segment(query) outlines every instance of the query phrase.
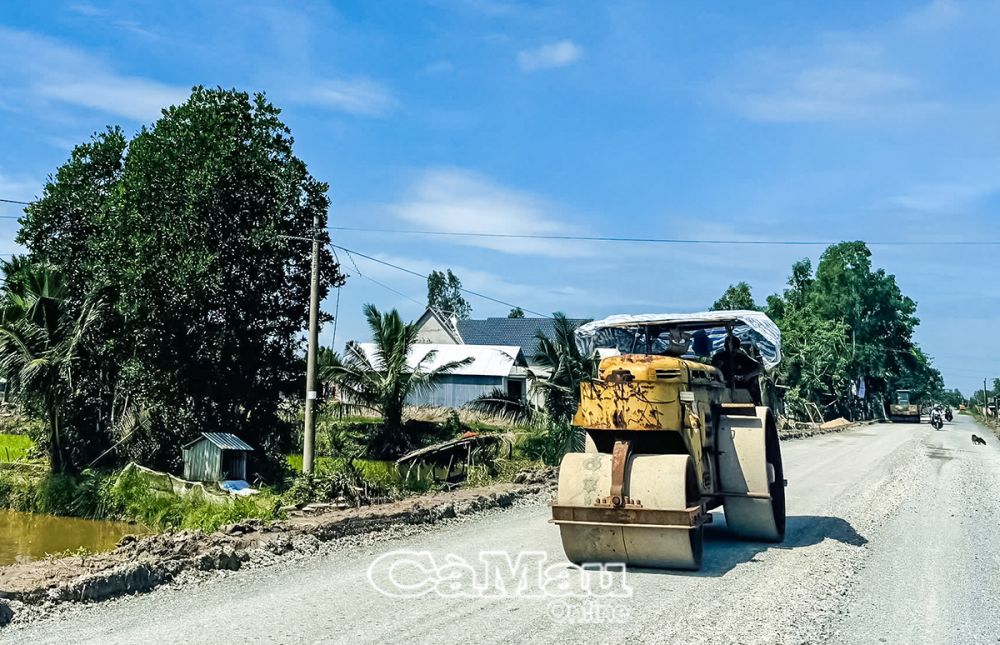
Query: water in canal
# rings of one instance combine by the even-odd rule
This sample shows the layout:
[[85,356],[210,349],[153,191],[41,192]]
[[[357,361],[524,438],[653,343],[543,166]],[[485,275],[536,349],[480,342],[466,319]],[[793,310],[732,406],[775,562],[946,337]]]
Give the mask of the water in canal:
[[50,554],[75,551],[81,548],[94,552],[113,549],[123,535],[145,532],[142,526],[120,522],[89,520],[0,510],[0,566],[20,561],[38,559]]

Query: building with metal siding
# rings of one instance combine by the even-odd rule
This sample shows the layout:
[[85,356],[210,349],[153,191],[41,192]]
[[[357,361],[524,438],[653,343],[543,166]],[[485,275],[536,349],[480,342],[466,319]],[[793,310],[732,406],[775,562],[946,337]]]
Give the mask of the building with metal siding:
[[246,454],[254,449],[231,433],[201,433],[200,437],[182,447],[185,480],[198,482],[232,480],[246,480]]
[[[406,402],[411,405],[458,408],[498,388],[509,394],[524,398],[527,390],[527,364],[519,347],[514,346],[463,345],[422,343],[415,346],[406,360],[411,369],[432,370],[447,363],[472,359],[469,363],[458,367],[441,377],[437,386],[429,391],[411,396]],[[359,347],[373,365],[377,366],[375,347],[373,343],[360,343]]]
[[412,396],[406,401],[410,405],[424,405],[438,407],[458,408],[477,398],[488,394],[499,388],[506,391],[507,385],[505,377],[468,375],[447,375],[442,377],[439,385],[430,391],[416,396]]

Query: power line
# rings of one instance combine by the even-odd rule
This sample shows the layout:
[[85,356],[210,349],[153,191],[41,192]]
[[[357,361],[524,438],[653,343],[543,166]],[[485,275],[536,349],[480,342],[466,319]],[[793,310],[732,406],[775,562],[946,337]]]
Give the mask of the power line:
[[[365,254],[339,245],[335,245],[331,241],[330,246],[344,251],[349,254],[353,254],[400,271],[427,280],[428,276],[418,272]],[[485,295],[479,292],[464,288],[459,288],[462,292],[487,300],[513,308],[519,306],[515,304]],[[548,318],[552,317],[520,306],[520,308],[524,311],[540,317]],[[354,268],[358,269],[356,263]]]
[[[535,234],[494,233],[460,231],[439,231],[353,227],[328,227],[328,230],[390,234],[483,238],[604,242],[709,245],[778,246],[829,246],[844,241],[818,240],[753,240],[719,239],[653,238],[602,236]],[[1000,246],[1000,240],[961,240],[955,241],[933,240],[921,241],[878,241],[864,242],[870,246]]]
[[[330,226],[327,230],[389,234],[506,239],[635,243],[701,245],[783,246],[829,246],[844,240],[762,240],[663,238],[538,234],[497,233],[464,231],[441,231]],[[1000,246],[1000,240],[933,240],[901,241],[878,240],[864,242],[869,246],[966,246],[975,247]],[[0,198],[0,202],[28,206],[31,202]],[[6,215],[0,219],[19,219],[19,216]]]
[[420,301],[373,278],[363,273],[358,266],[351,252],[346,249],[341,249],[346,252],[352,264],[360,277],[364,278],[385,289],[415,303],[420,306],[425,306]]
[[[361,271],[353,257],[355,255],[423,279],[427,280],[428,276],[418,272],[371,256],[355,250],[328,242],[335,255],[337,248],[347,253],[355,269],[360,276],[423,307],[427,305],[416,299],[366,275]],[[460,291],[487,300],[513,308],[517,307],[528,313],[547,318],[552,317],[541,313],[460,286]],[[286,235],[278,235],[282,239],[291,239],[312,242],[311,238]]]

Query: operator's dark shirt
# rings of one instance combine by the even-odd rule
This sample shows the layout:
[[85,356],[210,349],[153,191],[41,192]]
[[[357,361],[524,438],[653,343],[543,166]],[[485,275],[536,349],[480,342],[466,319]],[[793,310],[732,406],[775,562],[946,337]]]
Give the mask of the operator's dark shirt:
[[759,363],[740,350],[733,351],[723,350],[716,354],[712,360],[712,365],[721,371],[726,381],[729,382],[731,378],[729,357],[732,356],[732,365],[736,376],[744,376],[752,373],[761,367]]
[[[733,351],[723,350],[714,356],[711,364],[722,372],[726,384],[733,383],[729,370],[729,356],[732,355],[732,364],[736,377],[744,377],[759,371],[762,367],[759,363],[740,350]],[[746,381],[736,381],[734,386],[748,390],[755,405],[760,405],[762,400],[759,380],[756,376]]]

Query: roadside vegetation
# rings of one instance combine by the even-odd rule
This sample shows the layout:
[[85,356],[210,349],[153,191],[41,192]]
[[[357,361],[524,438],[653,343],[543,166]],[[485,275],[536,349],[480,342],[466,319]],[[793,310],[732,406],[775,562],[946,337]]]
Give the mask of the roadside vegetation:
[[[558,464],[565,452],[583,449],[584,434],[572,425],[581,383],[597,374],[598,358],[578,351],[572,322],[557,312],[553,337],[538,335],[529,397],[511,397],[498,389],[459,411],[414,409],[406,401],[433,388],[463,361],[429,367],[432,354],[414,367],[406,359],[419,337],[416,324],[367,304],[364,309],[375,351],[350,342],[342,354],[327,348],[319,354],[319,378],[337,394],[319,402],[315,473],[301,474],[301,397],[304,390],[303,334],[308,316],[311,264],[305,239],[320,237],[320,298],[345,279],[326,242],[327,185],[313,177],[293,151],[291,134],[264,95],[197,87],[183,104],[166,108],[159,120],[132,136],[113,126],[74,148],[21,218],[17,241],[28,251],[3,263],[0,296],[0,373],[19,414],[0,417],[0,508],[137,522],[151,529],[215,527],[249,517],[269,519],[313,501],[354,506],[457,485],[510,481],[519,470]],[[916,400],[948,400],[941,376],[913,339],[916,305],[883,270],[872,268],[870,251],[859,241],[827,248],[815,271],[807,259],[793,265],[787,289],[758,306],[747,283],[734,284],[715,304],[716,309],[765,309],[783,331],[785,359],[767,389],[787,417],[814,420],[873,416],[897,387],[913,390]],[[263,492],[223,503],[163,493],[126,467],[132,462],[165,473],[181,473],[181,447],[204,432],[233,432],[252,446],[247,478]],[[401,473],[394,461],[409,452],[472,434],[490,434],[493,446],[505,446],[446,481],[433,468]],[[448,270],[430,273],[427,305],[448,319],[472,315],[457,275]],[[852,394],[863,379],[869,393],[867,406]],[[516,306],[509,317],[525,316]]]
[[12,462],[23,461],[29,457],[35,445],[28,436],[20,434],[0,434],[0,462],[4,462],[8,463]]
[[[830,246],[822,255],[815,270],[808,258],[794,263],[784,292],[769,296],[763,305],[754,301],[750,285],[744,281],[730,286],[712,307],[717,310],[750,309],[764,311],[782,331],[783,361],[772,375],[768,390],[782,412],[789,418],[807,421],[820,421],[843,417],[850,419],[882,418],[897,389],[911,390],[911,400],[917,403],[941,402],[957,407],[964,399],[958,390],[946,391],[941,374],[913,338],[920,321],[916,316],[917,304],[900,291],[894,276],[872,266],[870,249],[862,242],[846,242]],[[862,381],[866,391],[865,400],[856,396]]]
[[[584,355],[577,346],[574,337],[575,327],[564,314],[556,312],[554,316],[554,331],[552,339],[540,333],[537,338],[537,349],[533,360],[548,373],[543,377],[532,377],[530,384],[531,395],[525,400],[510,397],[503,391],[497,390],[473,402],[469,407],[485,415],[504,420],[522,429],[521,437],[516,446],[519,452],[526,460],[540,462],[546,465],[557,465],[567,452],[584,450],[584,433],[572,425],[572,418],[579,404],[580,384],[596,375],[599,361],[596,355]],[[531,402],[540,399],[541,403]]]
[[[25,208],[16,240],[28,251],[4,263],[0,299],[0,373],[26,427],[13,430],[0,422],[0,508],[140,522],[150,528],[210,528],[244,517],[273,518],[283,502],[277,493],[292,473],[284,458],[296,448],[296,426],[279,409],[303,391],[302,332],[306,326],[311,265],[307,247],[298,240],[318,235],[326,241],[327,185],[315,179],[292,150],[293,141],[276,108],[261,94],[196,87],[186,102],[166,108],[156,122],[132,136],[113,126],[75,147],[66,162],[52,174],[40,197]],[[232,431],[253,446],[247,475],[264,492],[222,504],[162,494],[121,471],[130,461],[163,472],[180,473],[181,446],[205,431]],[[344,281],[338,264],[324,243],[320,256],[320,296]]]
[[[471,359],[446,363],[432,369],[427,366],[433,360],[435,352],[428,352],[417,365],[410,367],[407,362],[408,355],[418,341],[418,329],[415,323],[403,321],[397,310],[381,313],[374,305],[369,304],[364,306],[364,315],[372,336],[374,351],[370,356],[355,342],[349,342],[343,356],[335,352],[325,354],[326,361],[320,365],[319,378],[325,381],[335,383],[340,391],[340,399],[333,405],[337,413],[344,415],[374,415],[382,421],[370,427],[365,440],[365,450],[368,456],[387,458],[397,457],[420,445],[421,435],[427,436],[433,427],[422,428],[411,419],[404,422],[404,410],[408,397],[434,389],[442,376],[468,363]],[[341,435],[333,441],[347,438]]]
[[280,500],[276,495],[267,491],[254,497],[225,499],[221,502],[208,501],[194,495],[180,496],[163,493],[154,489],[140,476],[132,472],[86,470],[78,474],[50,473],[38,468],[0,468],[0,508],[17,511],[79,517],[90,519],[121,520],[138,524],[137,531],[149,530],[198,529],[208,531],[248,518],[271,519],[277,517]]
[[[280,480],[296,431],[277,413],[282,400],[303,390],[302,332],[307,318],[311,262],[307,247],[295,238],[311,237],[315,217],[325,242],[327,185],[314,179],[292,149],[292,139],[277,110],[263,95],[197,87],[183,104],[166,108],[158,121],[129,138],[121,128],[111,127],[74,148],[68,160],[52,175],[40,198],[26,207],[17,239],[28,251],[4,266],[5,287],[0,295],[0,368],[26,412],[44,424],[38,439],[53,472],[73,474],[88,468],[117,469],[132,460],[158,470],[178,472],[182,445],[204,431],[232,431],[254,447],[250,471],[270,481]],[[321,247],[320,297],[344,279],[326,244]]]

